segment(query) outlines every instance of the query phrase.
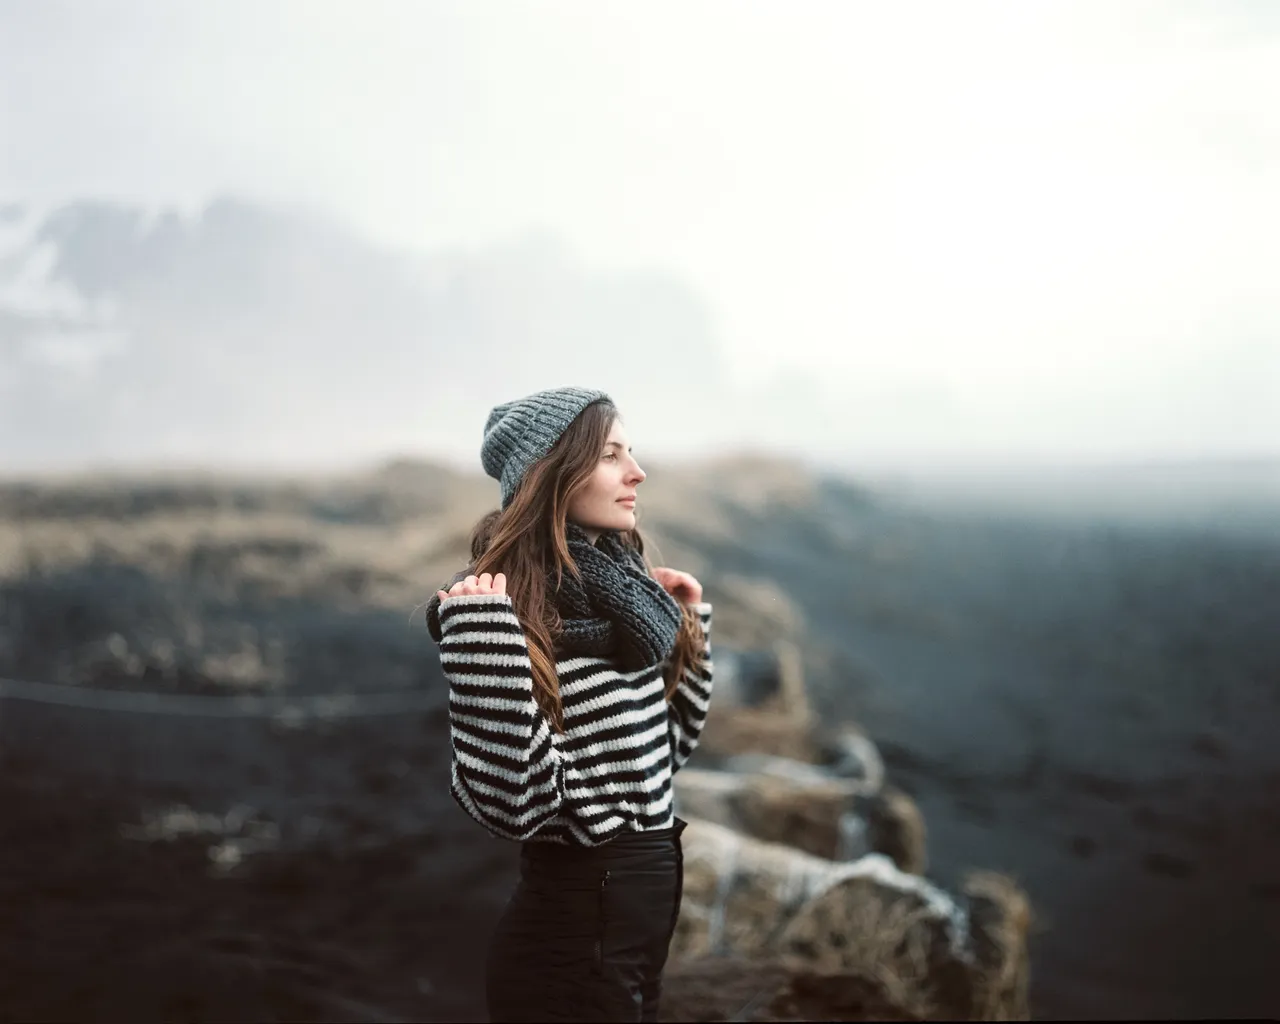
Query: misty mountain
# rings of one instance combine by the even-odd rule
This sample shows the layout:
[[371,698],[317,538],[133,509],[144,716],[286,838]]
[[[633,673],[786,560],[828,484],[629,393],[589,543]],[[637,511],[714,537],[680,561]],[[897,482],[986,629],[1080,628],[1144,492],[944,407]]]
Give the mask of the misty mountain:
[[322,215],[222,197],[192,216],[107,202],[77,202],[40,216],[12,205],[0,217],[0,456],[10,467],[156,458],[207,461],[361,459],[392,450],[427,450],[473,458],[488,407],[538,388],[573,383],[601,387],[614,395],[645,446],[683,447],[696,439],[690,428],[732,437],[735,425],[711,318],[696,295],[678,279],[658,272],[589,273],[552,237],[535,234],[476,252],[407,253],[380,247]]

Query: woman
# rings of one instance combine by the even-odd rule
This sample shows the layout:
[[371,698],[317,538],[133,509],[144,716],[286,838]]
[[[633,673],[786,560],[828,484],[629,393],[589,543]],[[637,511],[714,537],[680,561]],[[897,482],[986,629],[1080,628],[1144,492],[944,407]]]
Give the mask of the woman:
[[558,388],[495,406],[486,423],[481,455],[484,470],[501,483],[501,508],[483,517],[471,535],[472,563],[428,603],[427,620],[450,685],[453,796],[466,812],[495,835],[521,843],[520,880],[493,937],[485,973],[489,1012],[493,1020],[656,1021],[661,978],[683,891],[682,821],[673,815],[672,776],[691,755],[705,722],[712,688],[709,635],[712,609],[695,577],[671,568],[649,568],[636,522],[637,487],[645,480],[609,395],[582,388]]

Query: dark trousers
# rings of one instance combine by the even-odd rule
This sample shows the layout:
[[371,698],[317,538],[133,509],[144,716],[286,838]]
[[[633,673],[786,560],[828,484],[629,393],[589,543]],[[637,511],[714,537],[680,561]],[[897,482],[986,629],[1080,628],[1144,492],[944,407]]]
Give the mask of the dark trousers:
[[519,881],[492,938],[485,978],[490,1021],[656,1022],[661,988],[661,977],[678,914],[683,885],[683,854],[680,835],[687,823],[677,817],[674,827],[623,835],[597,848],[574,848],[535,842],[522,844]]

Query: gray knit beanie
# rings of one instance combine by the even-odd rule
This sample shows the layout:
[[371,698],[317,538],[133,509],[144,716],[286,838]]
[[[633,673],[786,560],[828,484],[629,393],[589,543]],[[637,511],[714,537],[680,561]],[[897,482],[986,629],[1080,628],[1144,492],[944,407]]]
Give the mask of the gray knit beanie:
[[529,468],[549,453],[566,429],[589,404],[599,400],[612,401],[605,392],[577,387],[564,387],[542,391],[495,406],[486,421],[480,459],[486,473],[501,483],[501,508],[506,509]]

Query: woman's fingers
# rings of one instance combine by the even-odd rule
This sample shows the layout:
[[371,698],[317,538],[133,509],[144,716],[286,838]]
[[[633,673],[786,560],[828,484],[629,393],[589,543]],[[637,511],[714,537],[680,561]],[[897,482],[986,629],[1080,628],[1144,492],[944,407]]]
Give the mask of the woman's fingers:
[[500,594],[505,595],[507,582],[505,574],[501,573],[494,574],[484,573],[479,576],[469,575],[453,584],[447,593],[442,590],[436,591],[442,601],[452,596],[470,595]]
[[668,593],[673,593],[686,583],[689,577],[686,573],[666,567],[655,567],[653,571],[654,578],[659,582]]
[[654,567],[653,576],[671,596],[686,603],[692,603],[701,600],[702,594],[701,584],[689,573],[667,567]]

